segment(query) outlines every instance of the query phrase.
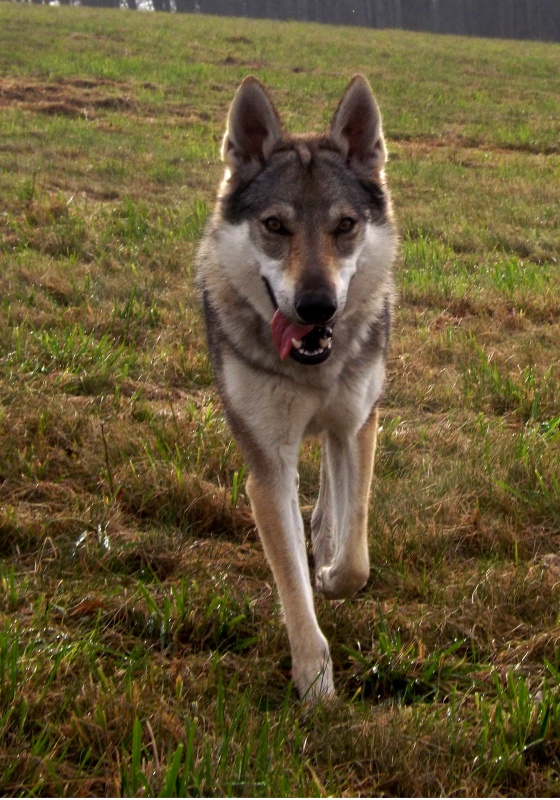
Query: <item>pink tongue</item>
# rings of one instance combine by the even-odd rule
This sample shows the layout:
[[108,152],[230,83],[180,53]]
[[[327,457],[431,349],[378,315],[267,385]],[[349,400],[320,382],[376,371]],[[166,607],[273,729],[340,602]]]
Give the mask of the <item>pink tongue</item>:
[[282,361],[286,360],[290,353],[293,346],[292,339],[300,340],[315,327],[312,325],[301,325],[295,324],[288,319],[280,310],[276,310],[271,322],[272,337],[276,348]]

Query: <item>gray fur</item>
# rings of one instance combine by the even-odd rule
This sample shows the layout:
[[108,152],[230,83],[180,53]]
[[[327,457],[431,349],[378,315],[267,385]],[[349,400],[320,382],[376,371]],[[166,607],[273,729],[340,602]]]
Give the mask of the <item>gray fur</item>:
[[[210,356],[229,426],[249,466],[248,492],[259,532],[278,587],[291,645],[294,681],[301,696],[310,702],[333,694],[332,666],[328,646],[315,617],[297,490],[297,461],[302,437],[322,434],[325,448],[319,496],[311,524],[316,589],[331,597],[348,596],[364,585],[369,569],[367,541],[367,509],[377,423],[377,409],[383,388],[393,300],[392,264],[397,250],[397,239],[383,170],[386,154],[379,111],[366,79],[357,75],[345,91],[326,134],[293,137],[285,133],[268,93],[254,77],[244,80],[232,104],[223,149],[227,171],[197,256],[197,281],[202,297]],[[271,321],[277,309],[290,332],[303,324],[296,309],[303,292],[336,297],[331,346],[321,345],[322,363],[300,363],[295,357],[299,342],[283,361],[271,334]],[[324,338],[323,328],[314,327],[309,342]]]

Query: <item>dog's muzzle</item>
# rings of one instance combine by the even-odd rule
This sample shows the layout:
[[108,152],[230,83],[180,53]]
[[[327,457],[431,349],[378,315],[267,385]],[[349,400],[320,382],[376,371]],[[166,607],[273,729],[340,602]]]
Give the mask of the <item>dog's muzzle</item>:
[[302,324],[293,321],[277,308],[271,322],[271,329],[272,339],[280,358],[283,362],[290,356],[300,363],[308,365],[319,364],[326,360],[331,353],[333,329],[331,325],[322,325]]
[[264,282],[275,311],[271,324],[272,339],[282,362],[290,356],[301,364],[310,365],[320,364],[328,358],[332,349],[333,323],[325,324],[314,324],[294,322],[281,312],[269,282],[263,277]]
[[311,331],[300,339],[292,339],[292,348],[290,352],[291,357],[300,363],[310,365],[322,363],[329,357],[332,347],[333,328],[331,324],[324,326],[314,326]]

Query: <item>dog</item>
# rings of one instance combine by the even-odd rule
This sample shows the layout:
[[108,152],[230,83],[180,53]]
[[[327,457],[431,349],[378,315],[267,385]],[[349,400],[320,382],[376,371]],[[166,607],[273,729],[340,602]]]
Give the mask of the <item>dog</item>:
[[304,436],[323,437],[319,495],[310,520],[315,589],[329,598],[347,598],[363,588],[369,576],[368,507],[378,424],[378,407],[384,384],[394,294],[393,265],[399,244],[384,174],[386,152],[379,109],[365,76],[355,75],[346,88],[325,134],[288,134],[265,87],[252,75],[243,80],[231,104],[221,151],[226,170],[197,255],[197,283],[203,310],[210,358],[227,422],[248,466],[247,492],[256,524],[279,594],[291,649],[293,681],[301,699],[310,704],[334,695],[332,659],[315,613],[302,517],[298,502],[298,456]]

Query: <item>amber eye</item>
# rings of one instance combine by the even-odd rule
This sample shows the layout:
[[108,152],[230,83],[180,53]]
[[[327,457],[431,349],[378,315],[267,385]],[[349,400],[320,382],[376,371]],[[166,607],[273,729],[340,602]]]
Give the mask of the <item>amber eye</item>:
[[344,217],[346,218],[341,219],[336,230],[336,234],[346,234],[351,232],[354,228],[356,224],[356,220],[349,217]]
[[263,221],[263,224],[267,231],[274,234],[278,234],[283,235],[288,234],[288,231],[283,224],[278,218],[274,216],[270,216]]

